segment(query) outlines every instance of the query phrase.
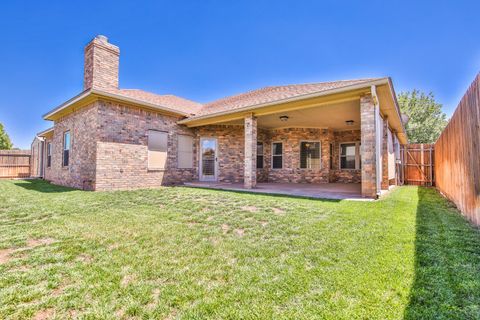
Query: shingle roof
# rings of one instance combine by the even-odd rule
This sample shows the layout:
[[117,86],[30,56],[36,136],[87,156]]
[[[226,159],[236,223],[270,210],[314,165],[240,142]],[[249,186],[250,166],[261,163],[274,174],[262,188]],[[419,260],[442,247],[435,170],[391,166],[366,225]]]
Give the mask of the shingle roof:
[[152,93],[137,89],[102,89],[102,91],[142,101],[176,110],[189,114],[197,114],[202,107],[202,104],[183,98],[177,96],[171,95],[160,95]]
[[[169,109],[174,112],[176,111],[186,116],[188,120],[199,117],[213,115],[219,113],[231,111],[233,112],[238,109],[252,107],[262,104],[281,102],[286,99],[296,98],[300,98],[305,95],[320,93],[335,89],[345,88],[356,85],[382,79],[384,78],[373,78],[369,79],[346,80],[330,82],[299,84],[276,86],[270,86],[240,94],[227,97],[211,102],[203,104],[173,95],[160,95],[137,89],[105,89],[97,90],[97,94],[104,93],[135,100],[140,103],[144,103],[156,106],[160,109]],[[51,121],[51,116],[76,102],[92,92],[86,90],[43,116]]]
[[278,86],[271,86],[228,97],[204,104],[200,111],[194,115],[200,116],[242,108],[281,100],[324,91],[346,87],[376,80],[378,79],[369,78],[371,79],[344,80],[340,81],[303,84],[298,84]]

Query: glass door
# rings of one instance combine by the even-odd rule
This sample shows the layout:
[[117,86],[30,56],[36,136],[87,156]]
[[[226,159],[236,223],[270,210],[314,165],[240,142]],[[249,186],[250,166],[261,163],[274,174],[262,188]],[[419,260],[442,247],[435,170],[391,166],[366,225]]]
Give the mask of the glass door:
[[200,138],[200,181],[217,181],[217,142],[216,138]]

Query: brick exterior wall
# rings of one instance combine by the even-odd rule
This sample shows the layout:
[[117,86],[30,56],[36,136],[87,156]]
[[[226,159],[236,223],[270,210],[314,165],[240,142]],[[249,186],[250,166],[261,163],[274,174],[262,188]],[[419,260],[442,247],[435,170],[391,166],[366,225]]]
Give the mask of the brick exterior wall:
[[85,48],[84,75],[84,90],[95,88],[93,89],[114,88],[118,88],[119,76],[119,57],[120,51],[118,47],[109,43],[107,38],[103,36],[96,36]]
[[[360,183],[360,170],[339,170],[338,151],[340,142],[360,141],[360,130],[335,132],[326,129],[296,128],[269,130],[259,128],[257,134],[257,141],[262,142],[264,150],[264,164],[262,169],[256,169],[257,182],[275,182],[316,183],[341,182],[346,183]],[[197,137],[217,137],[218,149],[218,181],[234,183],[244,182],[244,127],[239,125],[214,125],[197,128]],[[300,169],[300,144],[302,140],[311,141],[320,141],[322,150],[322,169]],[[282,169],[271,169],[271,143],[282,140],[284,149],[284,165]],[[329,170],[330,156],[330,140],[335,144],[334,166],[335,170]],[[330,172],[334,172],[331,179]],[[332,139],[339,139],[338,142]]]
[[[59,185],[68,186],[75,188],[90,190],[94,189],[96,161],[96,139],[97,109],[94,103],[60,119],[54,125],[53,139],[45,141],[52,143],[52,150],[51,167],[45,168],[45,179]],[[68,167],[62,166],[63,154],[63,136],[65,131],[70,131],[71,145]]]
[[[86,107],[59,120],[55,124],[52,142],[52,166],[45,169],[45,178],[57,184],[90,190],[113,190],[157,187],[163,185],[179,184],[198,180],[199,144],[200,137],[216,137],[218,142],[218,182],[244,182],[245,127],[241,125],[214,125],[190,129],[177,123],[178,117],[146,111],[142,109],[113,102],[99,100]],[[344,142],[358,142],[362,138],[359,130],[335,131],[326,129],[296,128],[269,130],[258,128],[256,141],[264,142],[264,168],[255,170],[258,182],[326,183],[330,182],[357,183],[361,181],[361,170],[339,170],[340,143]],[[150,129],[168,132],[168,156],[165,170],[148,170],[148,159],[147,133]],[[321,141],[321,169],[300,169],[300,141]],[[177,169],[177,140],[179,134],[191,135],[194,139],[193,169]],[[271,143],[278,141],[283,142],[283,161],[284,165],[282,169],[271,169]],[[70,165],[62,168],[63,133],[67,130],[71,131],[71,142]],[[330,143],[333,143],[333,169],[330,169]],[[252,161],[256,168],[256,154]]]
[[[330,182],[349,183],[361,183],[361,169],[340,169],[340,148],[342,143],[356,143],[361,141],[361,130],[347,130],[345,131],[340,131],[334,132],[333,141],[333,167],[330,171]],[[361,158],[361,152],[360,154],[360,160]]]
[[377,194],[376,181],[376,139],[375,134],[376,130],[375,125],[375,108],[371,94],[365,96],[361,97],[360,104],[361,130],[361,153],[362,157],[361,162],[362,165],[361,172],[362,196],[367,197],[375,198]]
[[[286,183],[290,182],[297,183],[329,183],[329,143],[330,143],[328,130],[324,129],[306,128],[290,128],[273,130],[269,133],[269,143],[278,142],[283,142],[283,169],[269,169],[268,182],[279,182]],[[321,149],[321,168],[317,169],[304,169],[300,168],[300,143],[303,141],[319,141]],[[271,153],[269,153],[267,158],[271,158]]]
[[[194,158],[194,169],[183,169],[177,168],[177,142],[179,133],[195,137],[195,131],[176,123],[181,118],[147,111],[142,109],[105,101],[97,101],[98,119],[96,190],[128,189],[156,187],[163,185],[177,184],[198,179],[196,167],[197,160],[196,143],[193,150]],[[164,170],[148,170],[148,157],[147,136],[148,130],[155,130],[168,132],[168,145],[166,166]]]
[[217,148],[218,152],[217,156],[218,174],[218,181],[223,182],[238,183],[243,182],[244,168],[244,127],[240,125],[210,125],[197,128],[197,145],[199,142],[200,137],[211,137],[217,139]]

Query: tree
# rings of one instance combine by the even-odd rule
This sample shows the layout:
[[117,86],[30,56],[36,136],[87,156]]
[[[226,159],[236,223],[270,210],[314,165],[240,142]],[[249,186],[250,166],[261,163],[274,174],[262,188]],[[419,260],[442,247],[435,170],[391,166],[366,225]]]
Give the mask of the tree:
[[437,139],[447,124],[448,122],[446,115],[442,110],[442,105],[436,102],[433,93],[426,94],[415,89],[411,92],[403,92],[398,95],[397,99],[402,113],[407,115],[409,119],[405,127],[407,134],[410,143],[434,143]]
[[10,139],[7,133],[5,132],[4,127],[2,123],[0,123],[0,150],[5,149],[10,149],[12,148],[12,144]]

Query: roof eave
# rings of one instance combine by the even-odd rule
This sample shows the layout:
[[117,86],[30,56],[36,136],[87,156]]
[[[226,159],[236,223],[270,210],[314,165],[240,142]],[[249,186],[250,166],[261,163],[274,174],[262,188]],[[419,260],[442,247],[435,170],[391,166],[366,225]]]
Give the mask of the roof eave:
[[54,128],[55,127],[51,127],[36,134],[36,136],[40,137],[44,137],[46,135],[51,132],[53,132]]
[[388,83],[390,91],[392,95],[392,99],[394,103],[397,114],[400,120],[402,131],[405,137],[405,143],[403,144],[408,144],[408,136],[407,136],[404,124],[402,120],[401,111],[398,102],[396,94],[391,77],[388,77]]
[[146,107],[153,110],[167,112],[167,113],[176,114],[187,117],[191,115],[191,114],[181,111],[167,107],[132,98],[96,89],[87,90],[68,100],[64,103],[47,113],[43,115],[43,120],[53,120],[52,117],[59,112],[68,108],[76,103],[78,103],[87,98],[93,96],[99,98],[104,98],[116,100],[125,102]]
[[356,84],[343,87],[312,93],[296,96],[291,98],[281,99],[265,103],[258,104],[250,106],[243,107],[232,110],[228,110],[204,115],[200,116],[196,116],[181,120],[177,123],[182,124],[186,124],[195,121],[202,120],[210,118],[214,118],[220,116],[250,111],[261,108],[275,105],[285,103],[293,102],[306,99],[313,98],[351,91],[360,89],[365,88],[369,88],[374,85],[388,84],[389,78],[385,77],[371,81],[363,82],[359,84]]

